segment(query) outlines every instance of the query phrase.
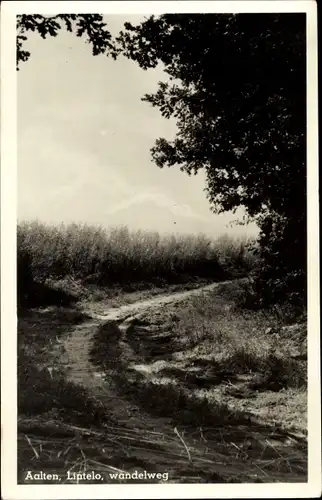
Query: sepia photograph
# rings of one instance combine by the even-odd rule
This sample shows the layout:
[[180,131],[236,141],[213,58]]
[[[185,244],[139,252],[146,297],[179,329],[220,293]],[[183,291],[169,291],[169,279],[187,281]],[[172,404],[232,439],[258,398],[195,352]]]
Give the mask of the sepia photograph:
[[[316,21],[315,2],[92,2],[26,2],[3,2],[2,55],[2,236],[1,279],[3,417],[2,431],[6,499],[75,498],[214,498],[231,490],[231,498],[288,494],[292,491],[304,497],[320,490],[319,300]],[[13,97],[9,106],[10,72]],[[10,43],[15,52],[8,58]]]

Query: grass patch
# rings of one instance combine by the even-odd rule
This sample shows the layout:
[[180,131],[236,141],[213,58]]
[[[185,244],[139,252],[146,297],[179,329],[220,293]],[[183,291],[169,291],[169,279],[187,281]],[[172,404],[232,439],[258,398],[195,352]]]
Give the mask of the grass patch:
[[[207,292],[161,310],[141,314],[121,333],[116,324],[107,326],[97,332],[91,356],[106,374],[107,380],[112,381],[118,394],[168,426],[180,428],[188,447],[199,429],[211,450],[240,463],[234,473],[230,470],[231,481],[256,481],[255,477],[264,482],[306,480],[307,462],[307,396],[306,323],[299,323],[290,325],[273,311],[251,311],[242,309],[233,301],[222,295],[220,286],[213,292]],[[232,283],[233,292],[239,285]],[[199,435],[199,447],[202,440]]]
[[[284,388],[307,388],[307,348],[306,343],[307,331],[306,322],[296,323],[290,326],[288,316],[283,320],[282,316],[274,310],[249,311],[240,308],[232,298],[239,292],[237,282],[230,284],[220,285],[216,291],[203,296],[193,297],[182,311],[177,312],[178,319],[174,326],[174,334],[177,343],[190,348],[184,355],[196,357],[198,353],[204,356],[210,356],[214,367],[220,367],[233,374],[248,374],[252,379],[257,389],[265,389],[265,384],[272,390],[280,390]],[[223,287],[226,293],[222,293]]]

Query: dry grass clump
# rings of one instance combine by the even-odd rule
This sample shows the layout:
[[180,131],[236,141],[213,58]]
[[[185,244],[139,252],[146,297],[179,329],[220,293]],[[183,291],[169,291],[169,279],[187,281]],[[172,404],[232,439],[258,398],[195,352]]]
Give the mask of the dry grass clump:
[[[219,366],[234,374],[248,374],[252,376],[252,388],[260,390],[280,390],[284,388],[294,388],[301,389],[307,387],[307,371],[306,344],[307,328],[304,322],[289,326],[283,325],[281,317],[277,318],[275,311],[248,311],[238,308],[232,300],[228,301],[227,296],[221,296],[221,286],[215,292],[202,296],[192,298],[190,302],[183,310],[178,313],[179,320],[174,324],[175,335],[182,346],[188,346],[193,349],[194,354],[211,355],[215,366]],[[232,283],[231,288],[236,289],[236,283]],[[225,284],[226,290],[230,284]]]
[[[292,438],[276,429],[254,426],[253,429],[246,426],[226,423],[224,427],[218,426],[187,427],[165,426],[160,422],[160,428],[155,430],[148,429],[140,430],[119,425],[105,426],[97,429],[68,424],[54,419],[44,419],[31,420],[25,419],[19,422],[21,432],[18,439],[19,458],[18,463],[18,484],[40,484],[43,480],[25,481],[27,470],[57,473],[59,478],[56,483],[85,483],[81,474],[93,471],[101,476],[103,480],[90,480],[91,484],[126,483],[195,483],[294,482],[305,481],[305,459],[306,447],[305,442],[299,441],[296,449],[293,445]],[[141,480],[126,478],[129,474],[142,471],[151,474],[150,479]],[[162,476],[161,481],[153,478],[157,470]],[[67,481],[67,473],[75,474],[72,481]],[[283,444],[282,447],[275,444],[280,440]]]

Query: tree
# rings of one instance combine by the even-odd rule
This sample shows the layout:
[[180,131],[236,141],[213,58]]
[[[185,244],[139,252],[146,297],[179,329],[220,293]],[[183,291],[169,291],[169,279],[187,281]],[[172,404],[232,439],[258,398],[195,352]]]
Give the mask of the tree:
[[38,33],[44,39],[50,36],[56,37],[61,29],[65,28],[70,32],[75,32],[78,37],[86,37],[86,42],[92,45],[93,55],[104,54],[110,55],[115,59],[117,55],[117,51],[115,46],[112,41],[112,37],[106,26],[101,15],[94,15],[90,14],[84,15],[79,15],[69,14],[67,15],[46,16],[38,15],[21,15],[17,16],[17,70],[19,70],[19,64],[28,60],[31,55],[29,51],[24,50],[23,45],[27,38],[26,33],[30,31]]
[[258,294],[266,302],[291,296],[296,301],[301,301],[305,296],[306,256],[306,47],[305,14],[168,14],[156,17],[151,16],[135,27],[129,23],[114,42],[100,15],[18,16],[17,63],[28,60],[30,54],[22,48],[27,30],[36,31],[44,38],[57,35],[64,25],[78,36],[86,36],[87,41],[93,45],[93,55],[106,53],[115,59],[121,53],[146,70],[162,62],[168,80],[160,83],[156,93],[144,95],[143,100],[158,108],[164,117],[176,119],[178,130],[174,141],[158,138],[151,152],[157,167],[178,167],[189,175],[203,169],[206,173],[206,193],[214,212],[218,213],[243,207],[249,220],[255,220],[260,228],[259,251],[263,264],[257,278]]
[[143,96],[143,100],[158,108],[165,118],[176,118],[178,131],[173,142],[159,137],[152,150],[152,157],[159,167],[179,167],[189,175],[205,168],[207,183],[206,191],[213,210],[218,213],[243,207],[250,219],[256,220],[261,230],[259,239],[261,256],[265,264],[262,268],[261,279],[265,275],[266,287],[272,300],[282,300],[290,290],[297,300],[305,295],[306,255],[306,39],[304,14],[240,14],[236,15],[196,14],[174,14],[149,17],[136,27],[127,22],[118,39],[123,54],[138,63],[145,71],[163,62],[169,81],[160,82],[156,93]]

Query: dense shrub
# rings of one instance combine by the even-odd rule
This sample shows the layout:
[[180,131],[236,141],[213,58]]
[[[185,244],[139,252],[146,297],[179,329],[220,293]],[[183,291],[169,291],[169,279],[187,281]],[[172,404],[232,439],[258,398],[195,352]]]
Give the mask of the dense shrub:
[[259,264],[258,268],[254,274],[254,292],[257,302],[261,307],[270,306],[273,304],[287,304],[291,305],[296,309],[300,309],[306,306],[306,261],[307,257],[306,238],[306,225],[305,210],[298,210],[298,218],[283,216],[276,214],[267,216],[260,221],[261,233],[260,231],[258,250]]
[[17,297],[18,305],[24,305],[27,299],[27,296],[32,288],[34,284],[32,269],[31,258],[30,254],[23,248],[18,246],[19,250],[17,256]]

